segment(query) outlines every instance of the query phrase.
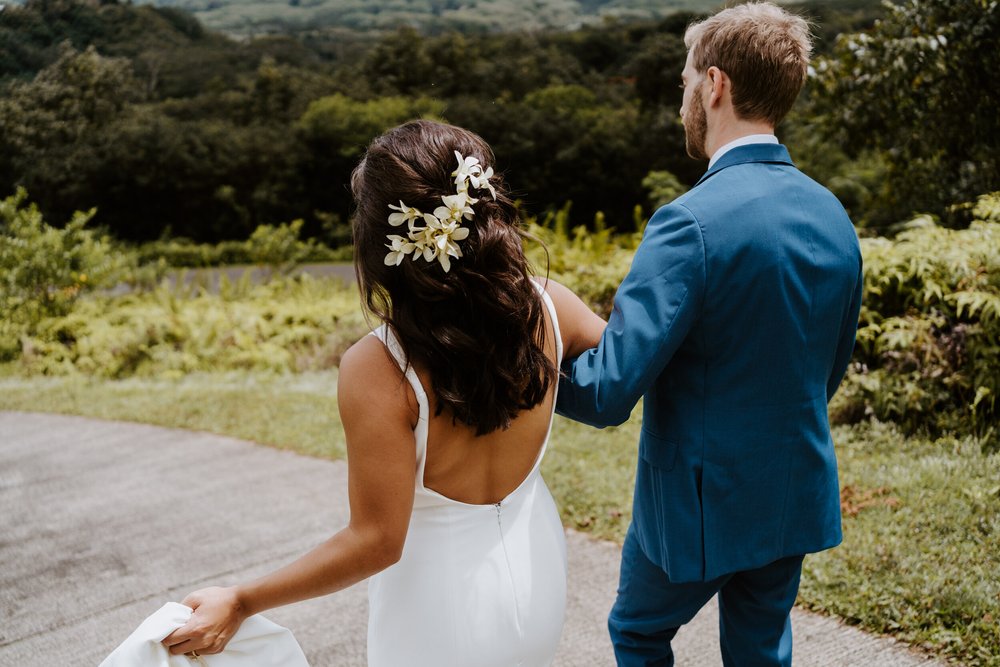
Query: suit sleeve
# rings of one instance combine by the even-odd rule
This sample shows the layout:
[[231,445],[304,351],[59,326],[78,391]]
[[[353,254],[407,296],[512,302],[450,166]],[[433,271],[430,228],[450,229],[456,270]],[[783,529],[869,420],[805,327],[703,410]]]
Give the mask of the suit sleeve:
[[660,208],[649,221],[629,272],[617,291],[608,325],[598,345],[577,357],[564,362],[556,410],[563,416],[598,427],[621,424],[628,419],[634,406],[663,370],[692,327],[702,306],[705,287],[705,249],[700,225],[687,208],[676,203]]
[[853,352],[857,333],[863,290],[863,268],[859,265],[856,284],[850,305],[843,324],[833,366],[827,384],[827,401],[831,401],[845,374]]

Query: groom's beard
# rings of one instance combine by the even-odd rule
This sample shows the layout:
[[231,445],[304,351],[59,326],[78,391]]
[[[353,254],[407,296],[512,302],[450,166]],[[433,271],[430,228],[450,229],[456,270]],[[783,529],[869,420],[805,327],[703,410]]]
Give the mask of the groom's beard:
[[698,160],[708,159],[705,149],[705,142],[707,131],[707,116],[700,92],[704,81],[702,81],[694,92],[691,102],[683,121],[685,131],[686,151],[691,158]]

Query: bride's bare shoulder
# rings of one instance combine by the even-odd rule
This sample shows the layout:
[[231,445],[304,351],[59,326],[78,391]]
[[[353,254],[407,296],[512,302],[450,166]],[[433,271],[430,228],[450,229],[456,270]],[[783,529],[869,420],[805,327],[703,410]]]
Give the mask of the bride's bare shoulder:
[[536,278],[544,287],[551,299],[557,313],[564,346],[564,358],[576,357],[586,349],[596,346],[607,323],[592,311],[576,294],[563,285],[551,279]]
[[373,335],[366,335],[347,350],[341,358],[338,379],[338,400],[344,409],[357,413],[377,412],[383,416],[390,412],[404,412],[409,415],[419,413],[419,408],[413,390],[402,371],[381,340]]

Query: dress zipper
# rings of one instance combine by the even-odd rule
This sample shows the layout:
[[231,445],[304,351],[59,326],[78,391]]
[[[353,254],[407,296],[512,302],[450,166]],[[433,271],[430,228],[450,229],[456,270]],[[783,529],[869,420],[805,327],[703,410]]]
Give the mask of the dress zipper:
[[[503,550],[504,561],[507,567],[507,573],[510,578],[511,592],[514,598],[515,618],[515,623],[518,635],[523,638],[523,630],[521,626],[520,609],[517,598],[517,594],[514,585],[512,571],[509,556],[505,539],[504,540],[502,521],[501,517],[502,501],[493,504],[496,510],[500,544]],[[517,664],[522,666],[522,661],[519,660]]]

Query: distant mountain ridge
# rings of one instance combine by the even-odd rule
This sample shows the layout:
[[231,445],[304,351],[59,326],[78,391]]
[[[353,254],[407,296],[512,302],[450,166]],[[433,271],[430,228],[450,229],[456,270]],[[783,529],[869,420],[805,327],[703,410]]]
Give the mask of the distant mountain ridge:
[[718,0],[388,0],[138,0],[142,3],[181,8],[192,12],[206,27],[231,33],[244,35],[261,33],[337,29],[378,33],[409,25],[425,33],[454,30],[469,33],[524,31],[551,29],[571,29],[609,19],[635,20],[660,18],[678,11],[707,12],[723,4]]
[[[450,30],[470,34],[548,30],[570,30],[607,21],[631,21],[656,20],[678,12],[710,13],[726,4],[726,0],[132,0],[133,4],[177,8],[191,13],[207,28],[237,36],[338,31],[374,36],[411,26],[423,34],[439,34]],[[826,3],[804,0],[771,0],[780,4],[800,4],[862,6],[878,4],[878,0],[832,0]],[[0,0],[0,11],[7,5],[24,5],[29,0]],[[97,6],[108,0],[81,0]]]

